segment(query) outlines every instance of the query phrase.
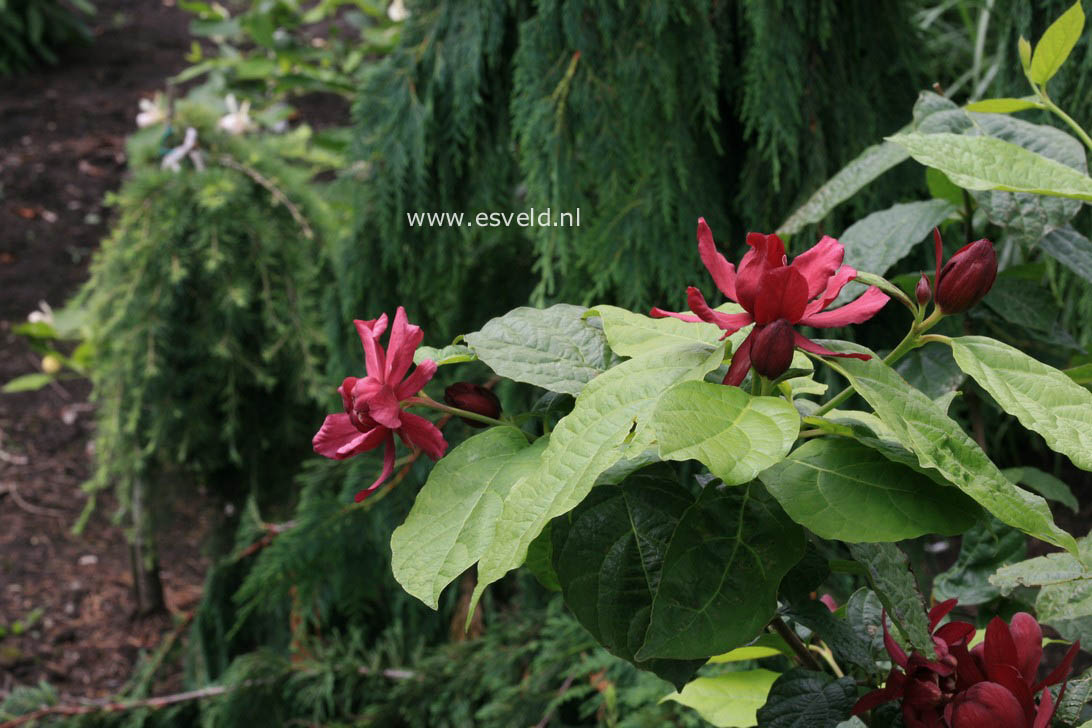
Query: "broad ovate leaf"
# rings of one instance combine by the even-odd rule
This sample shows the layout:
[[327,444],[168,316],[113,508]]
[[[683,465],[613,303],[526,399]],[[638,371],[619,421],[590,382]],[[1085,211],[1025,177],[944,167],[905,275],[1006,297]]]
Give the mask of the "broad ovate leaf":
[[1065,455],[1083,470],[1092,470],[1092,393],[1058,370],[1043,363],[1006,344],[987,337],[967,336],[951,339],[953,355],[960,367],[991,395],[1005,411],[1015,416],[1025,427],[1040,434],[1052,449]]
[[893,543],[852,543],[847,545],[854,559],[866,568],[876,594],[887,610],[888,614],[913,648],[931,658],[935,651],[926,615],[925,603],[909,565],[908,557]]
[[850,712],[857,700],[857,688],[853,677],[836,678],[826,673],[796,668],[780,676],[771,688],[766,704],[757,713],[758,724],[764,728],[833,728],[850,717]]
[[687,684],[682,691],[665,696],[662,701],[671,700],[694,709],[707,721],[718,728],[749,728],[757,723],[756,713],[766,702],[769,691],[780,674],[764,669],[757,669],[748,671],[730,672],[710,677],[701,677]]
[[700,461],[716,476],[729,485],[747,482],[785,456],[799,433],[800,415],[790,403],[779,397],[755,397],[738,388],[702,381],[687,381],[674,386],[660,398],[653,413],[652,422],[657,436],[660,456],[665,460],[682,461],[692,459]]
[[535,470],[548,440],[543,437],[530,446],[523,433],[513,427],[492,427],[466,440],[448,453],[436,464],[418,495],[404,523],[391,536],[392,568],[395,577],[406,591],[436,610],[441,591],[481,557],[494,533],[505,497],[513,484]]
[[535,385],[551,391],[578,395],[589,381],[607,369],[609,353],[603,331],[584,320],[587,308],[565,304],[557,304],[545,309],[523,307],[517,308],[502,316],[491,320],[479,331],[466,335],[465,340],[476,356],[496,373],[510,379]]
[[1071,7],[1049,26],[1035,47],[1028,72],[1029,79],[1037,84],[1044,84],[1055,75],[1069,55],[1082,34],[1085,19],[1080,0],[1076,1]]
[[980,509],[958,489],[938,485],[927,477],[887,458],[877,451],[851,439],[824,437],[811,440],[795,450],[784,460],[763,472],[759,477],[792,519],[822,538],[850,542],[882,542],[903,540],[930,533],[954,535],[971,527]]
[[823,341],[824,345],[837,350],[859,352],[873,355],[868,361],[844,358],[828,358],[826,363],[844,375],[890,429],[899,444],[913,453],[921,467],[933,470],[975,500],[998,519],[1037,538],[1075,552],[1076,544],[1072,536],[1055,524],[1047,504],[1042,498],[1019,488],[1008,480],[963,429],[926,395],[910,385],[866,348],[845,342]]
[[600,305],[591,310],[590,314],[597,314],[601,317],[605,336],[612,351],[620,356],[633,357],[668,348],[691,345],[695,343],[713,345],[720,340],[723,332],[717,325],[702,322],[696,323],[687,322],[672,318],[654,318],[609,305]]

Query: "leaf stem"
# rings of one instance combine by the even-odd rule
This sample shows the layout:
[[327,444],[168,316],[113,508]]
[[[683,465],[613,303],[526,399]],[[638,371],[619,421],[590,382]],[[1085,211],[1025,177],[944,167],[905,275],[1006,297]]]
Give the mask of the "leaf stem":
[[495,426],[504,426],[510,424],[503,421],[463,409],[453,407],[443,403],[438,402],[422,392],[403,401],[407,406],[417,405],[421,405],[429,407],[445,413],[473,420]]
[[791,627],[787,625],[780,616],[775,616],[769,625],[791,648],[805,668],[818,672],[822,672],[822,668],[812,653]]
[[1087,147],[1092,151],[1092,140],[1082,127],[1048,97],[1044,89],[1035,88],[1040,99],[1047,109],[1063,120],[1074,132]]

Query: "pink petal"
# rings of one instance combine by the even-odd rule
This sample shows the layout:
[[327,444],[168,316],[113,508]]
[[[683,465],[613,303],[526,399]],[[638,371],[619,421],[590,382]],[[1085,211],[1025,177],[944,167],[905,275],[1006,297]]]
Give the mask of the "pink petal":
[[760,290],[755,300],[753,311],[756,324],[766,324],[783,318],[792,323],[796,323],[803,316],[808,300],[808,284],[802,275],[791,267],[783,266],[769,270],[763,275],[760,282]]
[[733,333],[754,320],[749,313],[725,314],[715,311],[708,305],[700,290],[694,287],[689,287],[687,291],[688,305],[700,320],[715,324],[729,334]]
[[447,447],[447,443],[439,429],[428,420],[415,414],[404,412],[402,427],[397,431],[407,445],[420,448],[433,459],[436,460],[442,457]]
[[807,282],[808,288],[808,299],[813,298],[827,287],[828,281],[841,266],[844,256],[844,246],[832,237],[823,236],[817,244],[794,258],[791,267],[803,275]]
[[352,398],[352,390],[358,380],[354,377],[346,377],[338,388],[338,391],[341,396],[345,410],[347,413],[352,411],[353,407]]
[[732,301],[736,300],[736,291],[735,287],[736,273],[734,265],[728,262],[725,258],[717,249],[711,231],[703,218],[699,218],[697,233],[699,245],[699,254],[702,261],[711,274],[719,290]]
[[386,376],[385,381],[392,383],[399,382],[405,375],[413,361],[414,352],[423,340],[424,334],[419,326],[409,324],[406,313],[403,307],[399,306],[396,312],[387,349]]
[[803,317],[808,317],[823,310],[836,299],[845,285],[856,277],[857,271],[850,266],[842,266],[837,273],[829,278],[825,288],[820,296],[808,304]]
[[364,349],[366,371],[371,377],[380,378],[385,377],[385,353],[378,340],[387,327],[387,316],[384,312],[378,319],[366,321],[354,320],[354,325],[358,332]]
[[338,452],[340,448],[356,440],[362,434],[352,424],[348,414],[329,414],[320,429],[314,436],[312,442],[314,451],[328,458],[341,459],[348,456],[339,456]]
[[854,301],[836,309],[804,317],[800,320],[801,324],[818,328],[830,328],[844,326],[851,324],[861,323],[868,320],[884,307],[889,300],[888,296],[875,287],[870,287],[867,291]]
[[748,371],[751,367],[751,359],[750,354],[755,334],[753,330],[743,341],[732,356],[730,367],[722,383],[731,386],[739,386],[743,381]]
[[420,392],[436,373],[438,366],[433,360],[423,360],[415,369],[412,375],[396,387],[396,393],[398,400],[403,400]]
[[336,459],[343,459],[377,448],[389,433],[388,429],[380,426],[376,426],[367,432],[360,434],[357,438],[341,447],[337,450]]
[[1017,668],[1029,685],[1035,682],[1043,653],[1042,644],[1042,631],[1036,619],[1026,612],[1019,612],[1013,616],[1010,622],[1010,627],[1017,654]]
[[866,361],[872,358],[869,355],[856,353],[841,353],[832,351],[805,337],[798,332],[794,332],[794,339],[796,347],[805,351],[822,356],[831,356],[845,358],[854,358]]
[[399,402],[391,388],[379,380],[369,376],[357,382],[353,390],[354,406],[356,410],[366,410],[366,414],[379,424],[390,429],[398,428],[401,424],[401,418],[402,412],[399,406]]
[[892,637],[887,626],[886,611],[885,609],[881,611],[881,621],[883,633],[883,641],[886,649],[894,664],[904,668],[907,666],[909,660],[905,652]]
[[663,318],[672,317],[684,321],[694,323],[703,321],[699,317],[692,314],[673,312],[671,312],[655,307],[650,310],[649,316],[653,318]]
[[762,278],[768,270],[785,266],[784,245],[778,236],[749,233],[746,242],[754,249],[745,254],[741,261],[736,278],[736,299],[746,311],[754,313],[756,298],[760,292]]
[[385,448],[383,468],[378,478],[366,489],[357,492],[354,497],[355,502],[360,502],[364,500],[389,478],[393,472],[395,457],[395,447],[393,435],[390,431],[385,431]]
[[930,609],[928,614],[929,620],[929,628],[930,632],[934,631],[937,625],[956,605],[958,600],[953,598],[939,603],[935,605]]
[[964,622],[956,621],[945,624],[935,631],[935,637],[941,640],[952,650],[959,644],[963,644],[974,634],[975,630],[974,625]]

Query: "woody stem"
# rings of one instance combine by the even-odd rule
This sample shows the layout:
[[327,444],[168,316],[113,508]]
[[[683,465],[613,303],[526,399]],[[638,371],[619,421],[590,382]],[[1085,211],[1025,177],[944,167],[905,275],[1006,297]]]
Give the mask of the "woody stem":
[[822,668],[812,653],[793,630],[778,615],[768,624],[777,634],[783,638],[806,668],[818,672],[822,672]]

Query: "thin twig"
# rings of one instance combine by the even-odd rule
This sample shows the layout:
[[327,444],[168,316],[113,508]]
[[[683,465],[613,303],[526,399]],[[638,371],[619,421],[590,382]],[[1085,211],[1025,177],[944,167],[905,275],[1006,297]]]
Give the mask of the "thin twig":
[[61,510],[37,506],[27,502],[20,495],[14,482],[9,482],[0,484],[0,493],[6,492],[11,496],[14,503],[23,510],[34,515],[63,518],[67,515]]
[[789,645],[800,660],[805,668],[822,673],[822,669],[812,653],[795,632],[783,621],[781,617],[776,616],[769,624]]
[[245,174],[255,182],[269,191],[277,202],[284,205],[302,230],[305,237],[310,240],[314,237],[312,229],[298,207],[293,204],[283,192],[268,179],[252,168],[238,162],[228,155],[222,155],[218,158],[220,163]]
[[[552,706],[548,711],[534,728],[546,728],[556,709],[556,706]],[[569,689],[574,681],[574,676],[569,675],[558,690],[558,695],[561,696]]]

